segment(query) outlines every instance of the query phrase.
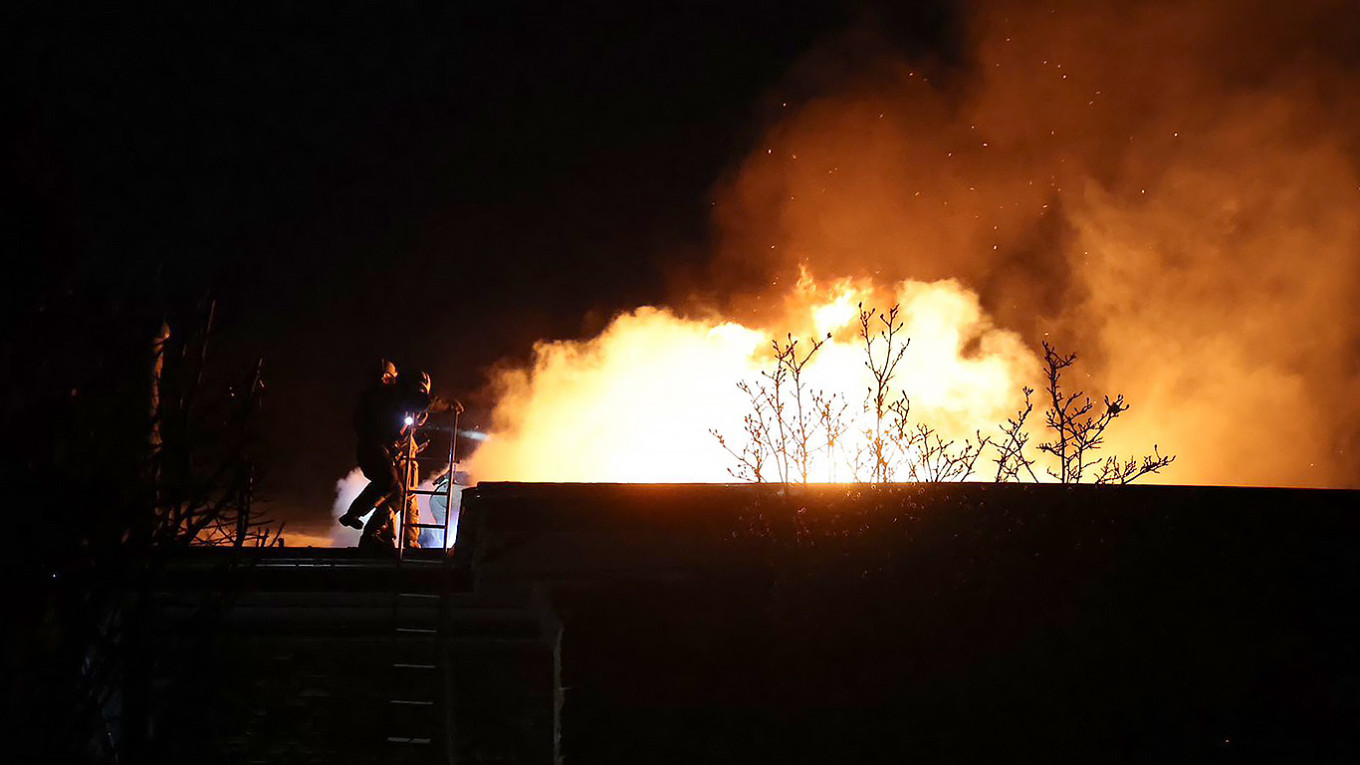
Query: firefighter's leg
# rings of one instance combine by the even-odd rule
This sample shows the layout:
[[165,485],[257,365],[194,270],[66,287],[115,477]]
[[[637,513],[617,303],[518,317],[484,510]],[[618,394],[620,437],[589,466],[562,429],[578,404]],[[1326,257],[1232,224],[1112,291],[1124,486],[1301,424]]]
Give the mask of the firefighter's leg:
[[341,524],[354,528],[363,528],[360,519],[394,492],[398,484],[397,469],[388,450],[377,444],[361,444],[357,453],[359,467],[370,482],[351,503],[346,512],[338,519]]
[[360,541],[360,547],[379,547],[387,549],[395,548],[395,509],[396,497],[388,496],[377,505],[369,519],[364,525],[363,534]]
[[370,481],[351,503],[346,512],[339,518],[339,522],[343,525],[358,529],[363,528],[362,517],[380,503],[388,492],[377,482]]

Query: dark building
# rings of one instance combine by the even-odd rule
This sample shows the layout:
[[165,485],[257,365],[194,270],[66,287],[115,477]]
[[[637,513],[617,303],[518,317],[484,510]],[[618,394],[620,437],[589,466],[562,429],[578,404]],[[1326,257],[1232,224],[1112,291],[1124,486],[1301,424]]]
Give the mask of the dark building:
[[175,561],[156,595],[144,747],[148,761],[210,762],[680,763],[977,761],[1228,762],[1341,762],[1360,755],[1360,518],[1355,492],[1211,488],[1020,485],[778,486],[484,484],[466,493],[455,555],[375,562],[347,550],[206,551]]

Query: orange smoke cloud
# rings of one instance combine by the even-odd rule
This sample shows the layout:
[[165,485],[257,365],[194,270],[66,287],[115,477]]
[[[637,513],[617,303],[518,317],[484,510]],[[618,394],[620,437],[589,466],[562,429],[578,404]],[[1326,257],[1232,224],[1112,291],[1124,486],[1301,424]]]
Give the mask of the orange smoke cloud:
[[[473,460],[476,477],[554,480],[724,480],[725,456],[705,433],[709,426],[732,432],[741,401],[731,384],[758,369],[762,337],[815,332],[817,312],[835,312],[835,299],[787,288],[801,269],[819,284],[855,284],[861,292],[894,293],[907,305],[913,349],[922,353],[903,386],[952,432],[990,426],[1019,401],[1019,385],[1035,380],[1034,348],[1043,336],[1082,354],[1074,381],[1094,393],[1123,392],[1134,407],[1112,430],[1107,453],[1144,453],[1155,443],[1180,457],[1163,479],[1175,482],[1312,486],[1360,486],[1360,320],[1353,305],[1360,286],[1360,78],[1353,43],[1359,32],[1344,1],[1279,4],[1261,2],[978,4],[970,19],[966,65],[922,67],[887,50],[780,120],[719,190],[713,282],[743,285],[729,305],[780,307],[742,315],[747,326],[647,307],[621,317],[593,340],[542,344],[531,367],[501,377],[494,437]],[[800,71],[816,71],[845,45],[834,43],[810,54]],[[861,28],[851,35],[860,60],[875,37]],[[855,407],[863,381],[840,379]],[[850,350],[840,334],[824,361]]]

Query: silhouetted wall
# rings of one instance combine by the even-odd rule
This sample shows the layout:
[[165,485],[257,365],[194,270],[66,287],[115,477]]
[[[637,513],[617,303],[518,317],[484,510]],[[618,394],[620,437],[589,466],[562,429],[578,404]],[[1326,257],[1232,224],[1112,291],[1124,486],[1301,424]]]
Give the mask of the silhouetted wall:
[[1355,492],[1176,487],[985,485],[795,486],[480,485],[466,496],[457,557],[471,563],[479,592],[517,598],[535,582],[546,589],[562,623],[562,752],[570,762],[899,762],[909,757],[952,762],[988,758],[1105,761],[1338,761],[1359,753],[1360,675],[1354,647],[1359,640],[1360,518]]

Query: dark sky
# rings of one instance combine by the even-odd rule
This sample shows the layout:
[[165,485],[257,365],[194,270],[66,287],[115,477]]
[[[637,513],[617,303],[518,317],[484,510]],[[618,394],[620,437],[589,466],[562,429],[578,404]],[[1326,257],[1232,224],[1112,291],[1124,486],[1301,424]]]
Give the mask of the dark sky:
[[891,12],[859,2],[485,2],[396,11],[388,3],[273,3],[241,5],[15,3],[4,14],[3,201],[11,294],[6,306],[6,362],[16,369],[47,352],[65,360],[40,383],[60,387],[98,373],[75,362],[92,329],[213,293],[220,309],[218,364],[243,364],[255,353],[266,357],[268,492],[301,521],[325,521],[334,481],[353,463],[348,419],[354,396],[379,356],[431,370],[439,391],[467,397],[482,384],[486,366],[504,357],[524,357],[534,339],[578,335],[617,310],[666,298],[677,274],[703,269],[711,188],[760,134],[762,116],[792,64],[811,48],[867,18],[911,46],[944,38],[950,15],[933,3],[907,3]]

